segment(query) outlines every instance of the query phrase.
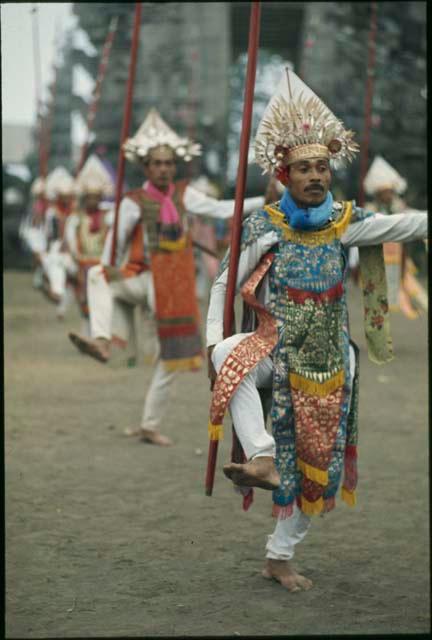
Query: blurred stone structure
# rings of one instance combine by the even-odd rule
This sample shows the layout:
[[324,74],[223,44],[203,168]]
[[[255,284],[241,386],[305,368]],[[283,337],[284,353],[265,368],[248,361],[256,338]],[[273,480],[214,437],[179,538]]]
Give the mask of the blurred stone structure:
[[[202,158],[192,163],[187,175],[197,176],[205,171],[224,191],[234,186],[227,183],[227,154],[232,152],[227,145],[233,112],[239,112],[243,94],[244,57],[247,50],[250,9],[250,2],[143,2],[142,7],[142,26],[133,105],[132,133],[136,130],[150,107],[154,105],[176,130],[189,134],[201,142],[205,151]],[[263,65],[277,56],[293,64],[294,69],[357,134],[360,142],[363,134],[370,2],[266,2],[262,3],[258,74]],[[426,202],[426,2],[378,2],[377,45],[370,158],[380,152],[409,180],[412,204],[422,208]],[[95,140],[89,151],[104,155],[114,168],[117,163],[124,99],[129,63],[134,3],[79,3],[73,3],[73,10],[93,46],[100,52],[112,17],[117,15],[119,22],[94,128]],[[72,69],[81,65],[95,79],[99,58],[67,44],[64,53],[56,93],[49,167],[62,164],[71,169],[70,128],[70,110],[79,111],[85,117],[88,110],[85,101],[72,94]],[[338,186],[354,197],[358,193],[359,161],[340,174]],[[130,187],[141,181],[141,173],[128,164],[125,178]],[[254,174],[256,189],[262,189],[261,178]]]

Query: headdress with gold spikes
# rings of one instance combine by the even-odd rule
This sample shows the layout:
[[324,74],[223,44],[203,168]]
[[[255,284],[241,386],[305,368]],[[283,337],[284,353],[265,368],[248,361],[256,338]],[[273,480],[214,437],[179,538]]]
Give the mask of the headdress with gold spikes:
[[258,128],[255,140],[255,160],[264,170],[264,174],[301,160],[321,157],[329,159],[332,167],[337,168],[353,158],[359,147],[353,140],[354,132],[345,129],[343,124],[298,76],[291,69],[286,68],[285,73],[266,109]]
[[43,177],[39,176],[33,182],[31,186],[31,194],[35,197],[42,196],[45,192],[45,180]]
[[56,167],[48,176],[46,180],[46,194],[49,199],[54,199],[61,195],[73,195],[75,192],[75,182],[73,178],[64,167]]
[[381,156],[376,156],[373,161],[364,179],[364,187],[366,192],[372,195],[381,190],[387,189],[391,189],[400,194],[404,192],[407,186],[406,180]]
[[93,154],[87,160],[76,178],[76,187],[79,195],[84,195],[98,193],[105,197],[109,197],[112,196],[114,191],[111,176],[99,158]]
[[187,162],[191,160],[193,156],[199,156],[201,153],[201,146],[186,138],[182,138],[177,135],[162,118],[156,109],[152,108],[149,112],[143,123],[133,137],[127,139],[123,145],[123,149],[126,159],[135,162],[146,158],[150,150],[160,146],[169,146],[179,158]]

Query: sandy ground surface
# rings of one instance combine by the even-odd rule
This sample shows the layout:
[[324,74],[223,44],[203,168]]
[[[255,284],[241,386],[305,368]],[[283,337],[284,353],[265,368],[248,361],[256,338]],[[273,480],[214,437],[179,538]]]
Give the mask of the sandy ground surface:
[[220,445],[214,495],[206,498],[203,491],[207,453],[208,384],[204,373],[182,375],[177,381],[163,432],[175,439],[175,447],[167,449],[137,443],[121,435],[124,427],[137,425],[152,369],[141,362],[137,368],[127,368],[120,353],[106,366],[78,354],[66,338],[66,331],[80,327],[75,307],[62,325],[55,319],[53,307],[31,287],[31,274],[7,272],[4,277],[6,510],[6,635],[10,638],[124,636],[276,635],[427,632],[430,628],[429,601],[427,319],[411,322],[398,315],[391,316],[396,359],[384,368],[369,363],[364,350],[358,290],[350,291],[352,334],[361,346],[362,383],[358,507],[351,509],[339,501],[336,511],[315,520],[297,555],[299,567],[316,583],[312,591],[292,594],[260,576],[266,538],[273,528],[270,494],[260,491],[249,513],[241,512],[240,500],[220,470],[230,451],[230,436]]

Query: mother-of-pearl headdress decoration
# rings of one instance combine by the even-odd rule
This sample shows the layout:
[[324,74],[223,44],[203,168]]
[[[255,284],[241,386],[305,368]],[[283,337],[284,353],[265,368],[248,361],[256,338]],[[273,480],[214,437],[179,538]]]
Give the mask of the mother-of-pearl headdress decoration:
[[65,168],[60,166],[53,170],[48,176],[46,180],[46,194],[49,199],[54,199],[61,195],[75,195],[75,183],[74,179],[71,175]]
[[406,180],[381,156],[376,156],[373,161],[365,177],[363,184],[366,192],[372,195],[381,190],[387,189],[391,189],[400,194],[404,192],[407,186]]
[[42,176],[38,176],[33,182],[31,186],[31,194],[36,197],[38,196],[42,196],[45,192],[45,180]]
[[79,195],[86,195],[96,193],[100,193],[103,197],[108,197],[112,196],[114,191],[112,178],[100,159],[93,153],[86,161],[76,178],[76,187]]
[[156,109],[152,108],[149,112],[143,123],[133,137],[127,139],[123,145],[123,149],[126,159],[135,162],[146,158],[150,150],[160,146],[169,146],[179,158],[187,162],[191,160],[193,156],[197,156],[201,155],[201,146],[195,143],[188,138],[183,138],[177,135],[162,118]]
[[286,68],[283,76],[265,111],[258,128],[255,140],[255,160],[267,173],[301,160],[321,157],[329,159],[332,167],[337,168],[352,160],[360,147],[353,141],[354,132],[345,129],[343,124],[298,76],[291,69]]

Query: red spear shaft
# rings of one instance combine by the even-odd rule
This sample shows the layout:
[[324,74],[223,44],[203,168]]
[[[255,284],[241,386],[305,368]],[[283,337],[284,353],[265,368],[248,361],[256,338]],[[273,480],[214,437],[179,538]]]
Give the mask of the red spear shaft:
[[362,148],[361,149],[360,179],[359,192],[359,206],[364,206],[365,195],[364,194],[364,180],[368,166],[368,159],[370,136],[374,77],[375,57],[377,22],[377,1],[371,2],[371,13],[369,33],[368,47],[367,81],[364,107],[365,119]]
[[[242,127],[240,141],[239,163],[237,175],[234,212],[230,244],[230,257],[228,271],[227,287],[224,310],[224,337],[228,337],[233,334],[234,302],[239,258],[244,196],[245,192],[247,169],[247,163],[251,125],[259,38],[260,16],[260,2],[252,2],[249,33],[248,57]],[[207,469],[205,485],[206,495],[212,495],[218,446],[218,440],[210,440],[209,447]]]
[[81,152],[75,175],[79,173],[84,163],[89,145],[90,135],[93,129],[95,118],[99,103],[103,81],[105,76],[110,54],[118,23],[118,17],[114,17],[111,21],[109,27],[105,42],[103,47],[96,80],[95,88],[93,94],[93,98],[90,104],[87,115],[87,132],[84,143],[81,148]]
[[138,48],[141,17],[141,2],[135,3],[135,10],[130,61],[127,89],[125,100],[124,112],[119,151],[115,198],[115,214],[113,226],[113,231],[110,266],[115,266],[119,208],[123,185],[125,160],[122,148],[123,144],[128,136],[132,109],[132,101]]

